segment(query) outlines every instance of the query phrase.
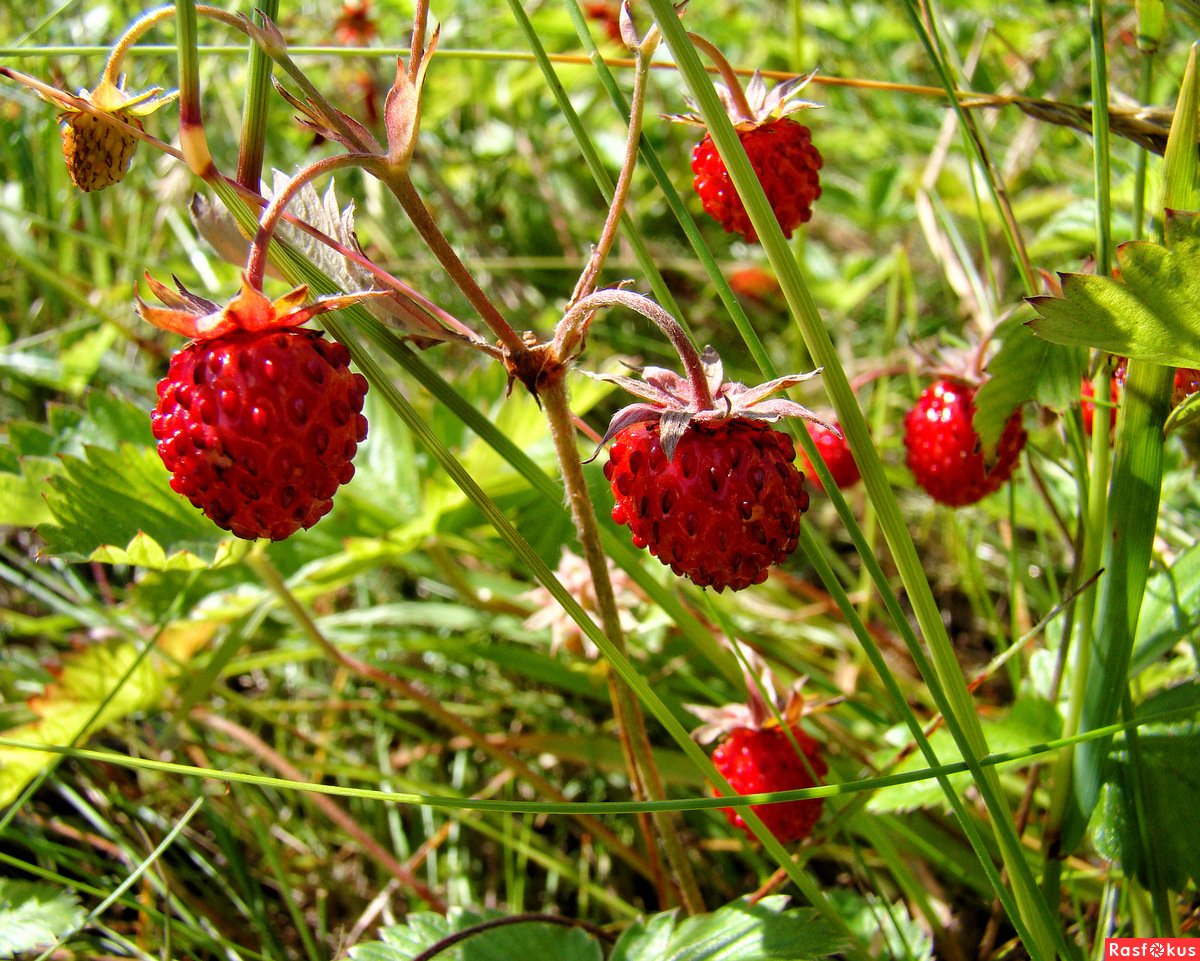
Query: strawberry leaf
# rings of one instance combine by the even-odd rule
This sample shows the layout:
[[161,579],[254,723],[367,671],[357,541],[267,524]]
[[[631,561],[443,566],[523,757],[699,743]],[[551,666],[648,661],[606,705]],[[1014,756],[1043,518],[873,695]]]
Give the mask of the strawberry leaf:
[[1164,224],[1165,246],[1147,242],[1129,242],[1118,247],[1116,258],[1122,281],[1088,274],[1062,274],[1063,297],[1043,296],[1029,299],[1039,316],[1028,324],[1041,338],[1060,344],[1097,349],[1163,365],[1194,368],[1200,366],[1200,214],[1168,210]]
[[83,922],[84,912],[72,894],[59,888],[32,882],[0,878],[0,958],[14,958],[50,945],[77,928]]
[[57,523],[40,527],[50,553],[71,561],[95,560],[112,563],[136,563],[156,569],[192,569],[223,564],[236,559],[227,542],[230,538],[168,486],[166,473],[153,448],[122,444],[116,450],[88,446],[82,457],[62,456],[63,473],[49,479],[46,502]]
[[993,452],[1012,412],[1025,403],[1032,402],[1060,411],[1078,402],[1081,381],[1085,367],[1085,359],[1080,349],[1063,346],[1035,336],[1025,325],[1025,315],[1022,311],[996,331],[1002,345],[987,365],[988,378],[979,389],[975,397],[974,429],[979,434],[985,453]]
[[438,961],[511,961],[515,958],[552,958],[556,961],[601,961],[602,953],[598,942],[582,929],[532,919],[524,920],[512,919],[511,923],[499,912],[480,913],[452,908],[445,917],[430,913],[408,914],[405,924],[388,927],[382,933],[382,941],[362,944],[350,949],[349,955],[352,961],[407,961],[455,936],[469,935],[437,952]]
[[[68,656],[57,673],[57,678],[41,695],[30,700],[28,705],[36,720],[5,731],[4,736],[12,740],[31,744],[68,745],[132,713],[156,707],[161,697],[164,681],[159,665],[149,658],[143,659],[120,689],[112,693],[114,682],[124,676],[138,656],[137,648],[128,642],[89,646]],[[16,747],[0,747],[0,807],[9,804],[32,778],[52,761],[55,755]]]
[[[1156,875],[1171,890],[1183,890],[1190,882],[1200,881],[1200,833],[1195,831],[1194,811],[1179,799],[1194,796],[1200,786],[1200,684],[1192,683],[1165,690],[1138,705],[1137,715],[1140,719],[1190,706],[1196,711],[1192,719],[1164,724],[1148,724],[1137,728],[1137,761],[1132,761],[1129,743],[1116,745],[1110,756],[1109,780],[1094,838],[1102,856],[1121,862],[1126,874],[1137,877],[1149,889]],[[1138,825],[1151,825],[1152,838],[1143,838]]]
[[836,953],[845,947],[845,939],[810,908],[787,909],[788,896],[774,895],[752,903],[746,900],[735,901],[709,914],[695,916],[679,921],[672,929],[662,915],[632,925],[622,936],[608,961],[803,961]]

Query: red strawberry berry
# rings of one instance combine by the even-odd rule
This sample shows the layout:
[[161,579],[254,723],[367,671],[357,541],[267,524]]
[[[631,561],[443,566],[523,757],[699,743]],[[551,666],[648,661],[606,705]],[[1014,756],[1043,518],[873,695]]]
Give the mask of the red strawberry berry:
[[[820,752],[820,744],[797,726],[790,727],[795,746],[784,729],[778,725],[759,728],[738,728],[729,733],[715,749],[712,759],[717,769],[739,795],[745,795],[807,788],[818,784],[827,772],[827,766]],[[782,844],[804,839],[809,835],[822,813],[823,801],[818,799],[755,805],[751,809]],[[731,824],[754,837],[737,809],[723,809]]]
[[1175,375],[1173,388],[1172,407],[1177,406],[1190,396],[1200,391],[1200,370],[1185,368],[1178,368]]
[[[859,470],[847,443],[840,430],[834,430],[824,425],[813,422],[807,422],[806,427],[822,459],[829,470],[837,487],[842,490],[851,487],[861,479]],[[822,485],[805,451],[801,448],[800,453],[804,463],[806,475],[819,487]]]
[[1019,410],[1015,411],[1004,427],[997,449],[995,461],[990,467],[985,464],[978,435],[973,426],[975,388],[962,381],[947,378],[936,381],[925,389],[905,418],[905,443],[907,450],[907,463],[919,486],[938,502],[954,507],[970,505],[1000,488],[1013,472],[1028,436],[1021,425]]
[[355,474],[352,459],[368,428],[362,410],[367,384],[362,375],[350,372],[347,348],[310,329],[278,329],[261,332],[235,332],[210,340],[196,341],[173,355],[167,376],[158,384],[159,400],[151,419],[160,457],[172,475],[170,485],[218,525],[241,538],[282,540],[302,528],[309,529],[332,508],[332,494]]
[[[765,123],[738,129],[739,138],[785,236],[790,238],[795,228],[811,219],[813,202],[820,196],[819,172],[823,159],[812,142],[809,128],[785,116]],[[706,134],[693,150],[691,165],[694,176],[693,185],[707,213],[719,222],[726,232],[740,233],[747,242],[755,242],[757,237],[744,205],[710,136]]]
[[765,580],[770,566],[786,559],[797,547],[800,519],[809,502],[801,474],[793,464],[795,453],[791,438],[758,421],[733,418],[709,423],[693,422],[680,437],[671,459],[664,452],[658,423],[637,423],[616,434],[605,471],[614,495],[613,520],[630,528],[635,546],[644,547],[675,572],[702,586],[738,590]]
[[188,292],[181,284],[175,291],[147,276],[148,284],[166,307],[153,307],[137,300],[139,316],[159,327],[191,337],[193,341],[172,357],[167,376],[158,384],[159,400],[151,419],[160,457],[172,475],[170,484],[218,525],[239,537],[282,539],[313,525],[331,509],[333,493],[354,475],[352,459],[368,428],[362,410],[368,382],[349,370],[350,353],[340,344],[326,340],[321,332],[297,327],[310,318],[376,294],[368,292],[324,299],[303,307],[308,288],[300,287],[272,302],[244,276],[240,293],[223,307]]

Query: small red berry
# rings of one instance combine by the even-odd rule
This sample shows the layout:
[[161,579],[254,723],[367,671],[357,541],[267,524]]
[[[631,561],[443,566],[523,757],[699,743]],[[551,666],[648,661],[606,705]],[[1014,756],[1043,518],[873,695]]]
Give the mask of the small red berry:
[[1185,368],[1177,368],[1173,385],[1172,406],[1178,406],[1188,397],[1200,391],[1200,370]]
[[[851,487],[861,479],[859,470],[847,443],[840,430],[832,430],[825,426],[814,422],[807,422],[806,427],[822,459],[829,470],[837,487],[842,490]],[[805,451],[801,449],[799,453],[803,460],[806,474],[820,488],[822,485]]]
[[605,470],[615,499],[613,520],[630,528],[635,546],[644,547],[675,572],[704,587],[739,590],[765,580],[770,566],[786,559],[797,547],[801,517],[809,503],[801,472],[794,466],[795,451],[790,437],[756,420],[735,419],[690,423],[669,459],[661,447],[659,422],[637,423],[616,433]]
[[919,486],[938,502],[954,507],[970,505],[1000,488],[1013,472],[1028,436],[1021,425],[1020,411],[1015,411],[1006,423],[998,444],[994,464],[986,465],[980,447],[980,439],[973,426],[975,388],[964,382],[949,378],[936,381],[925,389],[905,418],[905,443],[907,450],[907,463]]
[[167,376],[158,384],[159,400],[151,419],[159,454],[172,475],[170,485],[218,525],[242,538],[284,539],[301,528],[309,529],[332,508],[332,494],[354,475],[352,460],[368,426],[361,412],[368,384],[362,376],[349,370],[349,352],[314,329],[277,328],[259,332],[236,331],[214,339],[193,342],[173,355]]
[[[828,770],[821,753],[820,744],[797,726],[790,727],[795,745],[784,729],[778,725],[759,728],[739,728],[732,731],[720,742],[713,755],[713,764],[739,795],[745,795],[807,788],[818,784]],[[816,799],[755,805],[751,809],[782,844],[805,839],[822,814],[823,800]],[[738,809],[723,809],[731,824],[753,837]]]
[[[738,136],[785,236],[790,238],[795,228],[811,219],[813,202],[820,196],[819,172],[823,161],[818,149],[813,145],[809,128],[787,117],[780,117],[758,125],[739,128]],[[708,133],[694,148],[691,165],[694,176],[693,184],[706,212],[719,222],[726,231],[740,233],[747,242],[756,242],[757,236],[725,165]]]

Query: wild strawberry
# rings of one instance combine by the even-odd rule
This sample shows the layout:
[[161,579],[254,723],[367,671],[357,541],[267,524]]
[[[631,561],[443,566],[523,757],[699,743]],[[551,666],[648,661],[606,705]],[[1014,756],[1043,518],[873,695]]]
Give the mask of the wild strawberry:
[[[843,490],[857,483],[862,477],[844,436],[839,429],[833,429],[817,423],[809,422],[806,427],[822,459],[829,470],[837,487]],[[818,487],[822,485],[805,451],[801,448],[800,455],[803,460],[806,472],[810,478]]]
[[1178,406],[1188,397],[1200,391],[1200,370],[1185,368],[1177,368],[1173,385],[1172,406]]
[[138,301],[139,314],[156,325],[192,336],[195,340],[172,356],[167,375],[158,385],[159,400],[150,420],[160,456],[172,475],[170,485],[218,525],[239,537],[280,539],[312,526],[332,508],[332,494],[354,475],[352,460],[368,426],[361,412],[368,384],[362,376],[349,370],[350,355],[343,345],[326,340],[320,331],[296,327],[314,315],[348,305],[358,296],[332,298],[301,308],[308,289],[300,287],[273,303],[244,279],[242,291],[223,309],[180,288],[178,293],[147,277],[151,287],[169,309],[155,308]]
[[[1110,433],[1116,429],[1119,401],[1127,373],[1128,358],[1120,357],[1115,359],[1110,380]],[[1090,437],[1094,429],[1095,391],[1091,379],[1085,377],[1081,384],[1081,415],[1085,432]]]
[[78,188],[86,192],[102,189],[122,180],[127,173],[138,143],[136,136],[118,124],[104,118],[108,116],[142,131],[140,118],[169,102],[173,97],[157,98],[162,89],[156,88],[134,97],[125,94],[122,81],[114,83],[105,77],[93,91],[81,90],[78,99],[86,102],[99,111],[99,116],[76,106],[70,106],[59,116],[62,123],[62,149],[70,177]]
[[608,39],[615,43],[623,43],[622,38],[619,19],[620,11],[620,3],[609,0],[594,0],[584,4],[584,13],[587,18],[598,22],[603,27]]
[[[775,87],[769,94],[761,75],[756,71],[744,95],[740,89],[716,86],[738,134],[739,139],[785,236],[790,238],[795,228],[811,219],[813,203],[820,195],[819,171],[823,163],[822,156],[813,144],[810,130],[787,115],[815,104],[791,99],[804,85],[810,77],[798,78]],[[692,153],[693,185],[706,212],[720,223],[726,232],[740,233],[748,243],[758,240],[744,205],[710,136],[707,132]],[[695,115],[674,118],[683,122],[703,124]]]
[[973,426],[975,387],[954,378],[943,378],[928,386],[905,417],[905,443],[907,450],[907,463],[917,482],[936,501],[954,507],[970,505],[999,489],[1012,474],[1028,436],[1021,425],[1019,410],[1015,411],[1006,423],[998,444],[994,463],[987,466],[980,448],[980,439]]
[[801,473],[794,466],[795,453],[791,438],[759,421],[734,418],[711,424],[693,423],[680,438],[673,459],[664,454],[659,424],[636,423],[616,434],[605,469],[615,500],[612,519],[629,527],[636,547],[646,547],[662,562],[699,585],[738,590],[765,580],[770,566],[786,559],[797,547],[801,514],[809,507]]
[[[828,771],[819,742],[802,730],[799,721],[805,709],[798,690],[780,693],[770,671],[762,667],[761,683],[748,677],[749,700],[744,704],[729,704],[717,708],[687,705],[705,722],[692,733],[699,743],[719,742],[712,756],[713,764],[738,795],[745,795],[803,789],[819,784]],[[750,808],[782,844],[808,838],[823,809],[822,798],[754,805]],[[754,837],[740,812],[745,809],[727,808],[723,811],[731,824]],[[763,696],[764,690],[776,703],[776,711],[770,711]]]
[[377,36],[378,28],[370,10],[370,0],[344,0],[341,12],[334,24],[334,35],[341,44],[348,46],[367,46]]
[[687,378],[659,368],[646,368],[643,382],[625,377],[602,377],[649,401],[624,408],[614,416],[603,442],[614,441],[605,470],[616,502],[611,515],[617,523],[629,526],[635,546],[644,547],[675,572],[704,587],[739,590],[767,579],[769,567],[786,559],[797,547],[800,519],[809,502],[790,437],[766,425],[784,416],[814,417],[804,407],[782,399],[768,399],[771,394],[812,375],[785,377],[753,389],[737,383],[724,383],[720,359],[710,347],[702,358],[692,357]]
[[[827,772],[827,766],[820,753],[820,743],[795,726],[790,729],[795,745],[783,727],[774,726],[759,729],[743,728],[734,731],[718,745],[712,757],[713,763],[738,794],[745,795],[807,788],[816,785]],[[808,837],[822,812],[823,802],[820,798],[751,806],[753,811],[783,844]],[[736,808],[724,809],[729,822],[752,836],[741,814]]]

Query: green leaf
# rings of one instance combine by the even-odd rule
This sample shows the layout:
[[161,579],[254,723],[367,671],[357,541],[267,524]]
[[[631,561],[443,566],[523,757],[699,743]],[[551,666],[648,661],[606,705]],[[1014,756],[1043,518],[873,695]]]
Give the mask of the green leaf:
[[987,365],[988,377],[976,394],[974,426],[986,451],[994,450],[1006,423],[1014,410],[1029,401],[1060,411],[1078,402],[1081,381],[1085,368],[1085,357],[1080,350],[1062,346],[1036,336],[1026,327],[1022,311],[1001,327],[996,334],[1002,345]]
[[[113,685],[129,670],[138,656],[138,649],[130,642],[93,645],[69,656],[63,664],[55,681],[38,697],[30,699],[29,705],[37,720],[3,732],[5,737],[21,742],[51,745],[68,745],[134,712],[157,707],[164,685],[162,673],[150,658],[143,659],[122,687],[110,697]],[[51,761],[54,755],[22,748],[0,747],[0,806],[10,803],[31,779]]]
[[1130,671],[1131,677],[1137,675],[1200,626],[1200,543],[1177,556],[1171,567],[1156,574],[1148,583],[1138,622],[1138,629]]
[[1147,242],[1129,242],[1118,247],[1116,258],[1123,281],[1087,274],[1062,274],[1063,297],[1046,296],[1029,299],[1040,317],[1028,323],[1038,336],[1058,344],[1094,348],[1163,365],[1194,368],[1200,366],[1200,215],[1168,210],[1165,227],[1166,246]]
[[0,958],[14,958],[27,952],[53,944],[62,936],[77,928],[83,921],[84,913],[73,894],[44,884],[0,878]]
[[852,931],[858,934],[865,944],[870,944],[877,958],[904,958],[913,961],[924,961],[933,957],[933,942],[927,930],[911,917],[903,901],[889,904],[870,894],[864,895],[850,889],[839,889],[830,895],[845,917]]
[[786,909],[789,898],[785,895],[774,895],[752,904],[747,900],[736,901],[710,914],[694,916],[679,922],[671,935],[666,952],[639,956],[629,955],[629,961],[802,961],[835,953],[845,948],[845,938],[837,932],[813,910],[808,908]]
[[83,458],[63,457],[64,473],[50,479],[45,499],[58,524],[41,527],[50,553],[74,561],[97,560],[112,563],[133,563],[156,569],[190,569],[225,564],[237,559],[238,549],[229,543],[232,537],[219,529],[168,486],[166,473],[154,449],[124,443],[116,450],[88,447]]
[[[1151,874],[1137,829],[1138,813],[1150,827],[1153,839],[1153,855],[1161,878],[1171,890],[1182,890],[1190,882],[1200,881],[1200,834],[1195,827],[1195,814],[1183,799],[1196,797],[1200,788],[1200,684],[1194,682],[1164,691],[1140,704],[1136,714],[1141,717],[1193,706],[1198,716],[1188,721],[1140,727],[1137,734],[1137,771],[1132,766],[1128,744],[1115,746],[1110,755],[1109,775],[1095,837],[1097,848],[1107,857],[1120,862],[1127,873],[1149,887]],[[1134,792],[1140,780],[1142,809],[1137,813]]]
[[416,955],[432,948],[448,937],[479,926],[479,931],[438,953],[438,961],[511,961],[515,958],[542,958],[566,961],[602,961],[602,952],[596,940],[580,928],[531,919],[489,927],[484,926],[505,917],[495,911],[482,914],[452,908],[446,917],[428,913],[409,915],[406,924],[390,927],[383,932],[383,941],[359,945],[349,950],[352,961],[408,961]]

